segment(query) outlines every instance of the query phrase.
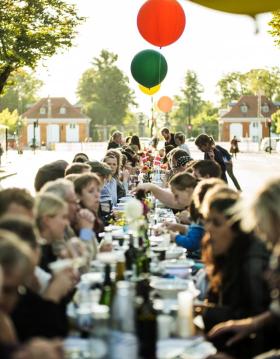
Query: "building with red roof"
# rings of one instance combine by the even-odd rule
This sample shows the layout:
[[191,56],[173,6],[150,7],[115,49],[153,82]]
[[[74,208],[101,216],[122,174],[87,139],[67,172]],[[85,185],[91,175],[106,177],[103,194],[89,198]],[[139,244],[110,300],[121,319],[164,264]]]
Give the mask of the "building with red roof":
[[33,144],[35,138],[37,146],[45,145],[51,147],[52,144],[62,142],[83,142],[87,140],[89,136],[89,127],[90,119],[81,113],[81,109],[77,106],[73,106],[65,97],[48,97],[47,98],[43,98],[21,115],[25,124],[21,134],[21,144],[24,146],[29,146]]
[[279,109],[279,105],[274,103],[265,96],[246,95],[248,96],[242,96],[239,101],[231,105],[229,110],[221,110],[220,113],[221,117],[219,121],[220,131],[220,141],[230,141],[235,135],[238,139],[245,138],[249,138],[254,142],[258,142],[263,138],[269,136],[269,129],[267,124],[271,119],[272,114]]

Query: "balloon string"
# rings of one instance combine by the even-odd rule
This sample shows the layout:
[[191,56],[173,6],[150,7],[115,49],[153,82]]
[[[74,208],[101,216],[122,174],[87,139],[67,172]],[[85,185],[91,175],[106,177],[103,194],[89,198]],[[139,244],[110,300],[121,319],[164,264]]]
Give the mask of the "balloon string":
[[[159,85],[161,82],[160,75],[161,61],[162,60],[161,57],[162,56],[159,52],[159,67],[158,72],[159,70],[158,74],[159,72]],[[160,49],[161,51],[161,48]]]
[[151,126],[153,123],[153,118],[154,116],[153,117],[154,112],[154,108],[152,107],[154,107],[154,103],[153,96],[151,98]]

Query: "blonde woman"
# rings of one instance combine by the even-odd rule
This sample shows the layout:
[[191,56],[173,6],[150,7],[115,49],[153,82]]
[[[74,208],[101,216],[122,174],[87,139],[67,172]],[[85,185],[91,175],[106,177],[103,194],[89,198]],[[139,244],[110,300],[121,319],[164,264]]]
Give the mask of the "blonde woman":
[[41,237],[41,242],[42,256],[40,265],[44,270],[49,271],[48,265],[59,257],[64,258],[68,256],[68,253],[66,247],[61,245],[56,249],[56,242],[63,243],[64,233],[69,224],[68,213],[68,207],[66,203],[52,193],[46,193],[36,197],[35,202],[36,221]]

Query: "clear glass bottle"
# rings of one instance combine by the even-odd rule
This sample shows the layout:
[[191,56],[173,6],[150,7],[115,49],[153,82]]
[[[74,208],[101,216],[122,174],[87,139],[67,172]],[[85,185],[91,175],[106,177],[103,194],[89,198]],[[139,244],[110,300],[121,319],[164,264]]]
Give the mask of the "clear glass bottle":
[[89,284],[85,282],[81,282],[79,290],[79,294],[78,296],[79,300],[77,312],[77,324],[81,332],[81,336],[84,337],[88,337],[89,332],[92,328],[92,324],[91,305],[92,305],[91,301],[91,297],[90,288]]
[[126,358],[133,359],[138,359],[138,351],[137,338],[135,334],[135,324],[134,301],[135,290],[133,284],[125,281],[121,281],[117,283],[117,291],[112,305],[111,322],[111,328],[109,340],[109,350],[111,359],[122,359]]
[[[109,329],[109,306],[96,304],[92,307],[93,327],[90,338],[89,342],[89,346],[90,358],[93,358],[97,357],[101,359],[108,359],[109,357],[108,341]],[[96,352],[98,347],[98,353]]]

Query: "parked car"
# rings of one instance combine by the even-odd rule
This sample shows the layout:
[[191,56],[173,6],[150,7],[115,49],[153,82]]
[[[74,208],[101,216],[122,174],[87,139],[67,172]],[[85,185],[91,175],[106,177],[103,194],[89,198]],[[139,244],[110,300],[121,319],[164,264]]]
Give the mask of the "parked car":
[[[260,149],[264,151],[269,152],[271,150],[276,150],[277,145],[280,140],[280,138],[276,137],[271,137],[271,144],[269,141],[269,137],[266,137],[262,139]],[[271,149],[270,147],[271,145]]]

